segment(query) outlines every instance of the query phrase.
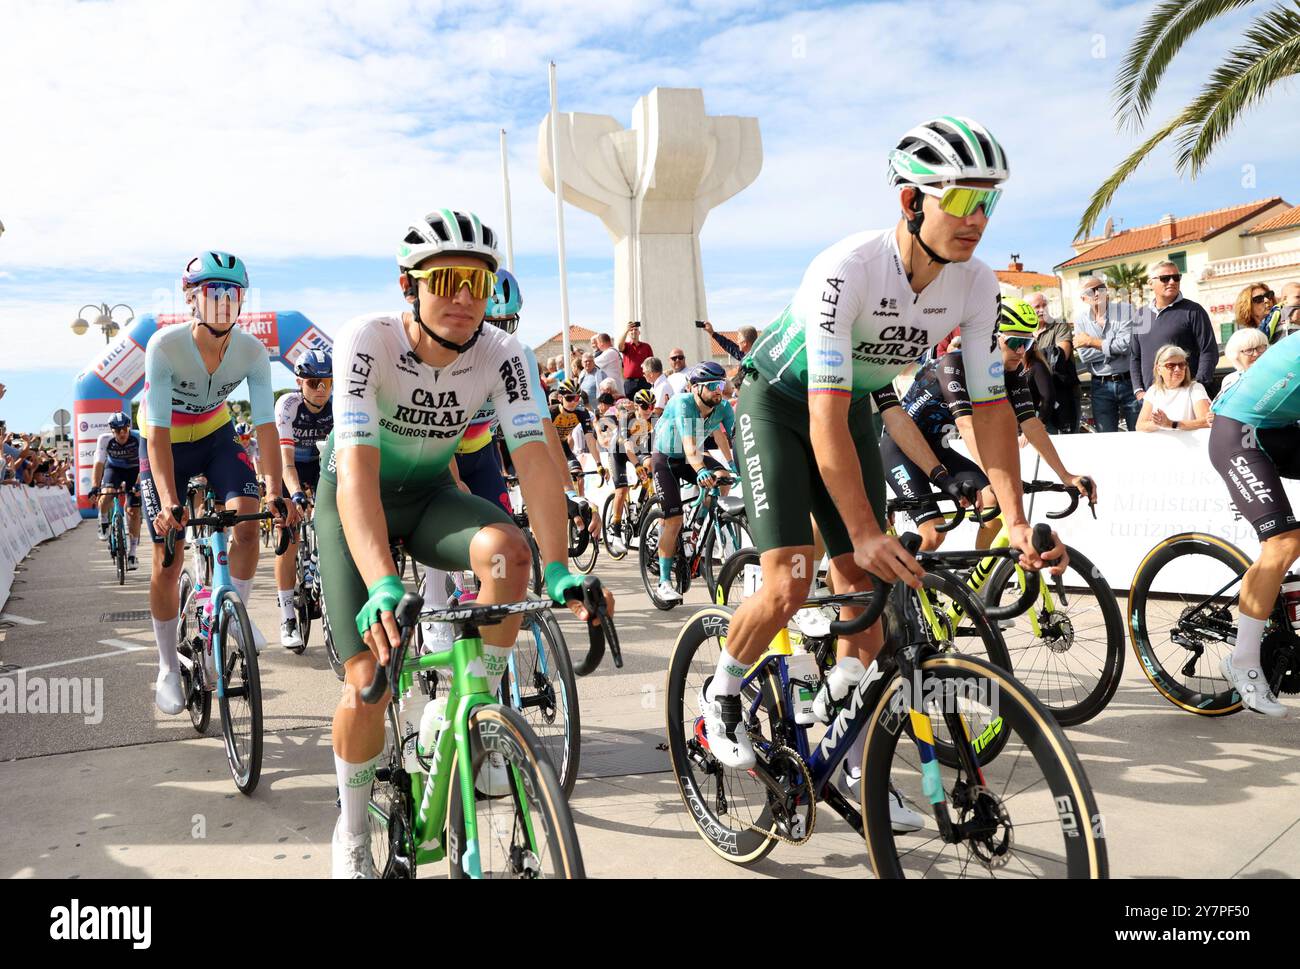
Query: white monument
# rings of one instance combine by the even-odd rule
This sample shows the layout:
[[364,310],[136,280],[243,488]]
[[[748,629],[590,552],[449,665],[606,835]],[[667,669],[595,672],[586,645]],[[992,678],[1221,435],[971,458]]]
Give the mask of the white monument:
[[[615,244],[614,324],[608,329],[616,340],[627,320],[641,319],[644,337],[667,366],[667,351],[675,345],[684,348],[691,361],[711,358],[706,333],[693,325],[696,319],[708,319],[698,235],[709,212],[755,180],[762,166],[762,147],[757,118],[706,115],[701,89],[656,88],[636,102],[631,128],[623,129],[614,117],[581,113],[560,113],[556,125],[564,200],[600,217]],[[539,127],[539,162],[543,182],[555,192],[549,114]]]

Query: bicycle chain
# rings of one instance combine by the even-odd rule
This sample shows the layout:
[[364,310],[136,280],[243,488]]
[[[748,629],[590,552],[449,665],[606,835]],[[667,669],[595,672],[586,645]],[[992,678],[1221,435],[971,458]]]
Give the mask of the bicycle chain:
[[[772,747],[772,755],[783,754],[793,761],[803,776],[804,786],[809,795],[808,810],[808,819],[804,836],[801,840],[790,837],[780,832],[777,828],[765,829],[750,822],[746,822],[746,829],[754,831],[765,836],[793,846],[801,846],[811,839],[815,827],[816,815],[816,799],[809,770],[806,764],[797,752],[785,746]],[[770,757],[769,762],[774,758]]]

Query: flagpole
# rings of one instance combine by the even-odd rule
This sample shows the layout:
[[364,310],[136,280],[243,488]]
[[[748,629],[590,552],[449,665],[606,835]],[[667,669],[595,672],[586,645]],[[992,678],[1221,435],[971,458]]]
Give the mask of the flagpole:
[[561,307],[563,366],[566,377],[571,377],[572,363],[570,334],[563,205],[563,181],[560,167],[558,137],[558,121],[556,65],[552,60],[549,64],[549,80],[551,109],[550,120],[551,158],[555,195],[558,250],[558,261]]
[[505,220],[505,238],[507,267],[513,274],[514,268],[511,201],[508,166],[507,141],[507,132],[503,127],[500,132],[501,167],[503,188]]

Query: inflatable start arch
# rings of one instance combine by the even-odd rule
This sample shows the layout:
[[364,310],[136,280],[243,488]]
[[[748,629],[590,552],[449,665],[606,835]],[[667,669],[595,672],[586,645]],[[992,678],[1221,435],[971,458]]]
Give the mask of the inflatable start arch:
[[[145,348],[149,340],[159,329],[191,319],[190,315],[161,315],[147,314],[136,319],[106,351],[77,376],[74,387],[74,423],[76,432],[77,482],[77,503],[83,518],[97,515],[94,505],[84,497],[91,487],[95,449],[99,436],[108,430],[108,420],[116,413],[129,411],[129,403],[143,387],[145,366]],[[291,370],[301,354],[313,348],[331,349],[332,339],[300,313],[290,311],[247,314],[240,317],[236,323],[263,343],[272,361],[278,361]]]

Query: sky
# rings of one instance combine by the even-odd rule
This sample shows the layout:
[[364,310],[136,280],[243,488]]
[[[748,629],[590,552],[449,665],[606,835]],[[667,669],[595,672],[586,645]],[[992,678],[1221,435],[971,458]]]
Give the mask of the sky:
[[[1154,2],[1048,1],[1031,7],[1001,0],[794,4],[723,0],[597,0],[432,3],[403,0],[196,3],[188,0],[0,0],[0,314],[0,416],[12,428],[36,430],[72,400],[72,380],[103,348],[97,329],[78,338],[68,326],[85,303],[127,303],[140,313],[178,309],[178,273],[193,252],[211,247],[236,252],[248,263],[259,308],[300,311],[330,334],[354,314],[400,309],[393,252],[410,219],[439,206],[472,209],[489,225],[503,227],[498,132],[509,133],[515,267],[525,297],[521,335],[535,345],[559,331],[560,295],[553,197],[538,177],[538,129],[548,110],[547,62],[558,64],[560,110],[612,116],[627,127],[635,101],[656,86],[702,88],[708,114],[757,117],[763,141],[763,168],[755,183],[711,212],[700,236],[709,315],[720,328],[767,324],[787,302],[813,255],[848,234],[893,223],[897,204],[884,182],[886,153],[907,129],[933,115],[956,114],[980,119],[1006,147],[1013,175],[976,255],[1000,269],[1018,252],[1027,269],[1047,272],[1073,253],[1068,246],[1089,196],[1142,136],[1116,127],[1111,92],[1123,53]],[[1300,203],[1300,172],[1288,160],[1300,131],[1296,94],[1283,90],[1244,118],[1195,183],[1178,179],[1169,153],[1157,153],[1119,193],[1109,213],[1122,228],[1276,195]],[[609,237],[595,215],[565,206],[570,320],[594,328],[613,329],[613,255]],[[1216,22],[1174,62],[1149,117],[1159,123],[1185,104],[1249,20],[1249,10]]]

